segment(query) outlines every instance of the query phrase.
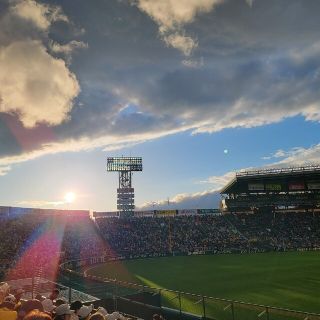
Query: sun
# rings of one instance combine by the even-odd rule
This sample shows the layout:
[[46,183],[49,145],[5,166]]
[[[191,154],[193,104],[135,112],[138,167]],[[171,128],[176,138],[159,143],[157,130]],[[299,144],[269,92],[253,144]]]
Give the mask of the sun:
[[76,197],[75,193],[73,192],[70,192],[66,193],[64,198],[65,200],[65,202],[69,203],[73,203]]

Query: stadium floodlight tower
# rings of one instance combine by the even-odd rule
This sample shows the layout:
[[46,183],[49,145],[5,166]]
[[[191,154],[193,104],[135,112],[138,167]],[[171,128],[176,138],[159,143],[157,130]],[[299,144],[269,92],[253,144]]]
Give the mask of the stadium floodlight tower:
[[133,215],[134,205],[134,189],[132,186],[132,172],[142,171],[142,157],[107,157],[107,172],[119,172],[119,186],[117,190],[117,209],[120,213],[120,217],[127,217]]

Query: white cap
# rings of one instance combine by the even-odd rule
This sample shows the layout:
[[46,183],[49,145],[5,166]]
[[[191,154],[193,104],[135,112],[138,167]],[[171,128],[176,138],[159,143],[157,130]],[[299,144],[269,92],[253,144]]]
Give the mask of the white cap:
[[55,311],[56,315],[60,315],[71,314],[75,311],[71,310],[70,309],[70,308],[68,304],[63,304],[61,305],[57,307],[56,307]]
[[107,320],[120,320],[118,319],[122,320],[127,319],[127,318],[123,316],[123,315],[116,311],[111,314],[108,314],[106,317]]
[[52,301],[53,300],[46,298],[48,299],[46,299],[41,302],[43,306],[45,312],[50,312],[48,313],[52,312],[55,307]]
[[10,294],[4,298],[4,302],[7,302],[16,303],[16,297],[15,299],[14,295]]
[[85,318],[91,313],[93,309],[93,305],[92,304],[89,306],[83,306],[79,309],[78,313],[77,313],[80,318]]
[[101,307],[100,306],[97,310],[97,313],[99,313],[103,315],[103,316],[107,316],[108,314],[107,310],[105,308]]

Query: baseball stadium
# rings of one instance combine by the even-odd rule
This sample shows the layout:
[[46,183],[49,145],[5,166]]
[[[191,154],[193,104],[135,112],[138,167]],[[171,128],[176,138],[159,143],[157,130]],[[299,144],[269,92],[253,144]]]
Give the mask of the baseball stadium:
[[[319,298],[320,270],[320,166],[313,166],[241,171],[221,190],[221,208],[202,209],[134,211],[134,196],[131,181],[131,171],[142,171],[142,158],[117,158],[108,158],[108,171],[119,171],[118,212],[99,212],[80,210],[34,209],[11,207],[0,207],[1,230],[0,238],[2,293],[3,303],[9,303],[9,297],[25,300],[38,297],[44,306],[45,297],[57,291],[66,304],[81,300],[83,312],[97,308],[118,313],[119,318],[150,319],[155,313],[167,319],[280,319],[320,319]],[[10,294],[4,290],[10,287]]]

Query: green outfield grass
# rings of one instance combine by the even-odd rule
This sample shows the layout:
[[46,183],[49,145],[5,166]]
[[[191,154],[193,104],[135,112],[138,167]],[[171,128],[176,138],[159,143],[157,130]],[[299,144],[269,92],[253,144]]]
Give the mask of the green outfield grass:
[[232,299],[261,304],[320,313],[320,252],[290,252],[286,253],[262,253],[256,254],[234,255],[187,256],[144,259],[105,264],[96,266],[88,270],[88,274],[115,278],[142,283],[146,285],[172,289],[201,294],[216,297]]

